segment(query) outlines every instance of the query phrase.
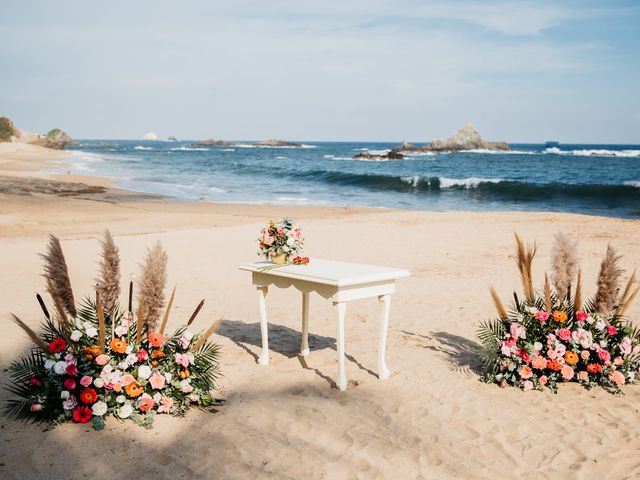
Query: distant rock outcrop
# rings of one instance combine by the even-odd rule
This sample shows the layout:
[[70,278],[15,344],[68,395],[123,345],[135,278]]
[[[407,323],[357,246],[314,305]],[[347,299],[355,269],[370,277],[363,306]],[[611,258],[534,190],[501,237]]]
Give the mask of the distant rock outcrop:
[[0,117],[0,142],[10,142],[25,143],[55,149],[63,149],[76,143],[67,133],[57,128],[52,130],[46,135],[40,135],[24,131],[20,129],[7,117]]
[[403,154],[396,151],[392,150],[388,152],[380,154],[373,154],[368,152],[364,152],[360,153],[353,157],[353,159],[358,160],[372,160],[376,161],[385,160],[399,160],[405,158]]
[[484,141],[475,126],[468,122],[466,125],[452,136],[446,139],[435,139],[423,146],[416,146],[405,142],[391,150],[394,152],[403,153],[420,152],[451,152],[469,150],[479,150],[506,151],[510,150],[508,143],[504,142]]
[[169,136],[167,139],[167,141],[171,142],[175,142],[179,140],[174,136]]
[[296,143],[283,140],[275,139],[268,139],[270,140],[261,141],[256,143],[257,146],[268,147],[302,147],[303,145],[299,143]]
[[212,138],[208,138],[208,139],[200,141],[192,145],[195,147],[231,147],[235,145],[229,141],[223,140],[215,140]]

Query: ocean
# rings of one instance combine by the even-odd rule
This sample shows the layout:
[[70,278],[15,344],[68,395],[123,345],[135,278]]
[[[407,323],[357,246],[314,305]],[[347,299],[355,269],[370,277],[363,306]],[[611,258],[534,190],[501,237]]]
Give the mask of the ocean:
[[194,141],[84,140],[72,148],[73,162],[69,170],[73,173],[111,177],[120,188],[163,195],[177,199],[232,203],[361,206],[441,211],[448,210],[491,211],[519,210],[566,212],[632,218],[640,218],[640,145],[561,145],[549,148],[538,144],[511,144],[511,152],[468,151],[453,153],[423,153],[409,156],[404,160],[371,161],[353,160],[353,156],[364,151],[381,152],[394,147],[398,143],[348,142],[303,142],[303,148],[258,147],[249,142],[238,142],[234,147],[194,147]]

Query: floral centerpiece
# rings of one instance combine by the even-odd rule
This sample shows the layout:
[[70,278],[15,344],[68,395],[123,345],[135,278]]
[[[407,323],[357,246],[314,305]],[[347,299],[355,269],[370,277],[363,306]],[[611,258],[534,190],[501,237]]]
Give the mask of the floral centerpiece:
[[301,256],[304,240],[300,226],[294,223],[292,219],[286,217],[278,221],[270,220],[266,226],[261,229],[258,240],[259,246],[259,255],[263,255],[266,259],[270,259],[275,264],[285,264],[289,262],[305,264],[309,262],[308,258]]
[[600,267],[595,298],[583,300],[582,272],[578,269],[575,243],[558,233],[552,254],[551,282],[546,274],[542,293],[535,292],[532,283],[532,261],[536,252],[536,246],[528,246],[516,235],[516,260],[522,281],[524,293],[522,301],[514,292],[514,302],[508,312],[493,287],[490,292],[498,313],[498,319],[480,324],[478,335],[481,345],[481,354],[486,368],[485,381],[498,383],[502,388],[511,385],[527,390],[549,388],[555,392],[560,382],[578,382],[588,389],[599,385],[614,393],[620,393],[622,385],[637,382],[640,371],[640,328],[633,326],[625,317],[625,313],[639,292],[640,287],[634,287],[636,280],[635,271],[629,278],[624,289],[620,292],[622,270],[619,265],[620,257],[610,245]]
[[53,425],[67,421],[82,423],[92,422],[93,428],[102,429],[107,416],[131,420],[144,427],[150,428],[156,414],[182,415],[193,406],[206,407],[215,403],[212,394],[218,372],[219,348],[208,340],[219,324],[218,320],[206,332],[194,333],[190,328],[204,301],[196,309],[187,324],[168,334],[166,328],[175,294],[175,287],[163,315],[167,256],[159,243],[150,249],[143,265],[136,314],[133,313],[133,281],[129,285],[129,308],[122,309],[118,303],[120,271],[118,250],[107,230],[102,245],[101,275],[97,280],[96,300],[87,298],[76,307],[64,256],[58,238],[51,236],[45,263],[44,275],[55,310],[51,315],[41,295],[37,297],[45,317],[42,333],[38,334],[17,317],[13,316],[15,322],[26,331],[35,344],[30,353],[10,366],[10,391],[21,398],[6,401],[4,412],[8,417],[37,422],[47,422]]

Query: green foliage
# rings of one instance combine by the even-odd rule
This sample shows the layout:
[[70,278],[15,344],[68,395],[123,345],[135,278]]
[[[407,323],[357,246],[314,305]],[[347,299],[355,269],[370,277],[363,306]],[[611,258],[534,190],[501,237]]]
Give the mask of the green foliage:
[[15,127],[13,123],[9,118],[5,117],[0,117],[0,142],[5,142],[10,141],[11,137],[16,134]]

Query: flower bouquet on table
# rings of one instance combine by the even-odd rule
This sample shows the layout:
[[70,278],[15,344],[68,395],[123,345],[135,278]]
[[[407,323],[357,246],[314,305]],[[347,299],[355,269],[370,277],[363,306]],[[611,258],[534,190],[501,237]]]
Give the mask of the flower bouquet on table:
[[299,264],[309,264],[309,258],[301,256],[304,240],[300,226],[294,223],[292,219],[286,217],[278,221],[270,220],[267,225],[261,229],[258,240],[259,246],[259,250],[258,255],[264,256],[268,260],[277,265],[284,265],[288,263]]
[[594,298],[585,300],[583,296],[582,272],[578,267],[575,244],[562,234],[557,234],[552,254],[552,270],[551,281],[546,274],[542,293],[534,292],[532,280],[532,262],[536,252],[536,246],[527,246],[516,233],[516,260],[523,286],[524,296],[522,301],[514,291],[514,302],[508,312],[493,287],[489,290],[499,316],[494,320],[481,323],[478,334],[481,344],[480,353],[486,369],[484,380],[497,383],[502,387],[510,385],[527,390],[549,388],[555,392],[558,383],[573,381],[589,388],[600,386],[613,393],[621,393],[622,384],[637,382],[640,371],[640,328],[633,326],[625,317],[625,313],[640,291],[634,271],[620,292],[623,269],[619,265],[620,258],[609,244],[601,265],[597,283],[597,292]]
[[15,315],[13,320],[33,339],[34,345],[29,354],[11,364],[9,390],[19,397],[6,401],[4,412],[8,417],[35,422],[47,422],[53,425],[67,421],[82,423],[92,422],[94,428],[103,429],[105,418],[111,415],[120,419],[129,419],[149,429],[156,414],[182,415],[193,406],[206,407],[215,403],[212,393],[218,373],[219,348],[209,340],[221,321],[216,321],[206,332],[194,333],[189,329],[205,301],[200,303],[187,323],[169,335],[166,329],[175,294],[175,287],[165,310],[165,293],[167,256],[159,243],[149,250],[142,268],[136,313],[133,313],[133,281],[129,285],[128,309],[122,309],[118,302],[120,287],[120,262],[118,250],[107,230],[102,245],[101,273],[97,280],[96,298],[86,298],[76,307],[64,256],[58,238],[51,236],[44,262],[44,275],[54,308],[51,314],[40,294],[37,298],[45,317],[42,331],[39,335]]

